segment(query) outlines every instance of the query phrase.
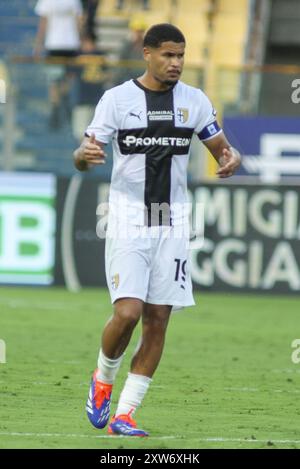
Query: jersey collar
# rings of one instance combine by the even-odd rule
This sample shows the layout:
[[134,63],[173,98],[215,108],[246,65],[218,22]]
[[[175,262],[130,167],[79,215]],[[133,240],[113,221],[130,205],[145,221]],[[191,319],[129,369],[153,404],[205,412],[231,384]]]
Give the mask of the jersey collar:
[[133,79],[132,82],[137,86],[144,91],[144,92],[153,94],[157,95],[164,94],[171,92],[177,84],[178,82],[173,85],[168,89],[163,91],[157,91],[149,89],[143,86],[137,79]]

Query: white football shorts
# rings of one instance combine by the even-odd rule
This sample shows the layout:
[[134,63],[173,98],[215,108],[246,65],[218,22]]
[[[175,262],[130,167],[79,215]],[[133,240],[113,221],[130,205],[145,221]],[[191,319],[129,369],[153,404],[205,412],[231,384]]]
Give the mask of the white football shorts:
[[112,303],[118,299],[127,297],[140,299],[145,302],[152,304],[171,305],[174,310],[195,304],[192,292],[192,285],[190,273],[188,256],[189,252],[189,229],[186,225],[168,226],[156,226],[152,227],[132,225],[110,220],[106,234],[105,257],[106,277]]

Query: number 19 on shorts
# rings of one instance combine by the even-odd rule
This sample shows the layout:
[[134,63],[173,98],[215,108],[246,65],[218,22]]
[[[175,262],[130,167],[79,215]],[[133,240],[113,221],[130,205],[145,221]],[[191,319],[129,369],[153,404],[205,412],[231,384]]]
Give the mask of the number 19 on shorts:
[[185,286],[184,286],[186,279],[186,264],[187,260],[178,259],[174,259],[175,265],[176,263],[175,274],[175,280],[176,282],[180,282],[180,287],[184,289],[185,289]]

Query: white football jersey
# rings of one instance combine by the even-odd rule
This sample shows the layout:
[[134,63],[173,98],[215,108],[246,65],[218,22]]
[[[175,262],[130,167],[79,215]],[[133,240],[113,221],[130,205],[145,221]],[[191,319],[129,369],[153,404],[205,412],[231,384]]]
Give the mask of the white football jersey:
[[94,133],[97,141],[107,144],[112,138],[113,150],[113,168],[109,202],[110,212],[115,216],[136,225],[173,225],[187,222],[187,172],[190,144],[194,132],[203,141],[213,138],[222,131],[216,122],[216,113],[210,101],[203,92],[180,81],[167,91],[153,91],[146,88],[136,80],[130,80],[105,92],[97,105],[94,117],[86,132],[86,137]]

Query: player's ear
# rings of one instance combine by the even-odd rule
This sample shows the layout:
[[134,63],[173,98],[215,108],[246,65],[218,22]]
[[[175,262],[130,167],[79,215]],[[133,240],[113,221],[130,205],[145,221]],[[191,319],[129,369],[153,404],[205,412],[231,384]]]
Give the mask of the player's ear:
[[150,50],[148,47],[144,47],[143,51],[144,55],[144,60],[148,63],[150,60],[151,51]]

